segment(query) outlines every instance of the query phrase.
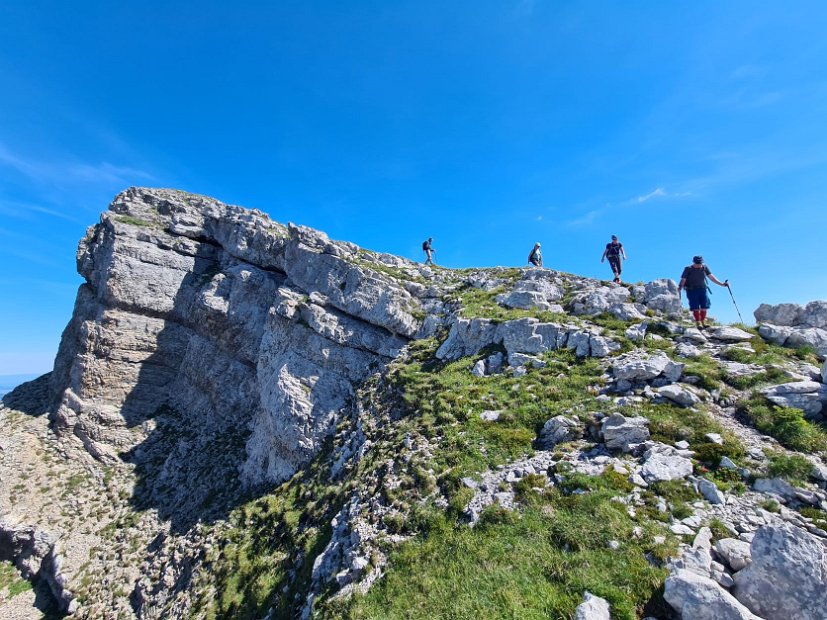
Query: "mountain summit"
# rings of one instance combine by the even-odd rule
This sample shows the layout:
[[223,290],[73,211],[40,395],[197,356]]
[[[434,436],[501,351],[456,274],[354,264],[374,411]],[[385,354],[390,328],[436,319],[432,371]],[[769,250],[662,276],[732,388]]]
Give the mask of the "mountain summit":
[[827,406],[827,302],[759,307],[759,327],[717,325],[703,332],[691,326],[671,279],[624,286],[545,269],[445,269],[363,249],[306,227],[278,224],[262,213],[175,190],[130,188],[119,195],[78,245],[78,271],[84,278],[52,372],[5,395],[0,413],[0,611],[5,617],[140,618],[637,618],[822,618],[827,605],[827,433],[823,424]]

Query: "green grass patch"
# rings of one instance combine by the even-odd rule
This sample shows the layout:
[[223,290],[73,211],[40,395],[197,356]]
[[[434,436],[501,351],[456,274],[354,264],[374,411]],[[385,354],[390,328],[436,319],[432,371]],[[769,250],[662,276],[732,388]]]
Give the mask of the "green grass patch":
[[115,220],[121,223],[133,226],[139,227],[150,228],[158,226],[153,222],[146,220],[127,215],[116,215]]
[[[661,530],[648,526],[640,540],[632,536],[636,522],[628,516],[624,506],[612,501],[612,491],[597,491],[580,495],[556,496],[517,515],[497,508],[485,512],[485,522],[473,529],[441,518],[428,533],[406,543],[392,553],[390,568],[384,580],[366,594],[344,602],[329,602],[321,615],[362,620],[391,618],[476,620],[482,618],[524,618],[529,619],[570,618],[587,590],[610,601],[613,618],[630,620],[665,609],[658,593],[667,572],[650,564],[645,555],[666,556],[674,551],[674,543],[656,546],[652,537]],[[620,541],[621,548],[613,552],[606,547],[610,540]]]
[[827,512],[813,507],[802,507],[799,511],[803,516],[812,519],[812,524],[823,530],[827,531]]
[[[704,411],[680,408],[667,404],[655,404],[647,403],[637,408],[636,415],[642,415],[650,420],[649,428],[653,439],[670,444],[680,440],[689,441],[691,450],[700,451],[701,460],[707,460],[711,464],[717,464],[722,456],[728,456],[733,459],[742,458],[746,453],[742,443],[735,435],[726,430]],[[718,433],[724,440],[724,445],[714,448],[704,436],[709,433]]]
[[799,455],[789,455],[779,452],[768,454],[769,463],[767,471],[768,475],[773,478],[782,478],[795,485],[801,486],[810,476],[813,470],[813,465],[806,457]]
[[0,561],[0,591],[5,590],[8,592],[8,597],[11,598],[21,593],[32,589],[31,583],[21,577],[17,569],[9,561]]
[[718,389],[722,386],[723,374],[721,368],[717,362],[707,354],[704,354],[686,362],[684,372],[685,376],[696,376],[701,380],[696,384],[702,388],[710,391]]
[[827,453],[827,431],[821,426],[806,420],[802,411],[797,409],[777,407],[762,396],[754,394],[751,398],[740,402],[737,408],[739,414],[762,433],[773,437],[786,447],[794,450],[813,453]]
[[[505,374],[477,378],[470,371],[476,360],[484,358],[490,351],[483,352],[478,356],[442,365],[431,358],[435,342],[428,347],[419,349],[409,363],[395,365],[389,379],[400,392],[408,417],[424,435],[439,439],[440,449],[434,456],[437,471],[454,470],[470,475],[533,453],[532,444],[543,423],[549,418],[579,406],[585,411],[588,404],[597,405],[590,386],[599,383],[602,371],[599,361],[590,358],[578,360],[573,351],[566,350],[551,352],[545,356],[547,367],[540,369],[531,369],[524,378]],[[502,412],[497,422],[482,421],[478,415],[485,410],[498,410]]]

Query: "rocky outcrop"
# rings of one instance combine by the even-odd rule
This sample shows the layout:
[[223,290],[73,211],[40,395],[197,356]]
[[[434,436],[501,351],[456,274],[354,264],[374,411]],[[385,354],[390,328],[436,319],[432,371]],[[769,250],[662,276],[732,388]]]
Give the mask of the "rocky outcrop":
[[180,192],[132,188],[117,197],[99,224],[89,230],[78,251],[78,269],[87,281],[79,290],[73,320],[64,334],[51,382],[59,405],[53,417],[58,427],[79,437],[94,456],[107,460],[128,452],[139,463],[151,452],[154,413],[163,409],[196,430],[183,442],[165,446],[165,451],[185,451],[183,472],[168,471],[171,476],[192,475],[192,467],[208,463],[199,457],[220,439],[235,438],[241,481],[247,485],[287,479],[316,453],[354,390],[365,378],[395,356],[422,325],[416,314],[433,301],[413,286],[414,294],[370,265],[355,245],[335,242],[312,229],[276,224],[263,214]]
[[460,319],[453,323],[447,338],[436,353],[437,358],[449,361],[476,354],[487,347],[502,346],[509,357],[515,354],[535,355],[560,349],[574,350],[579,357],[604,357],[620,348],[619,344],[597,333],[595,328],[585,328],[573,325],[543,322],[533,318],[526,318],[497,323],[487,319]]
[[827,301],[814,301],[804,305],[792,304],[788,303],[775,305],[762,304],[754,313],[755,318],[759,325],[759,334],[768,341],[780,345],[794,347],[810,346],[823,358],[827,357]]
[[820,419],[822,411],[827,403],[827,385],[813,381],[797,381],[768,387],[762,390],[767,399],[780,406],[801,409],[807,418]]

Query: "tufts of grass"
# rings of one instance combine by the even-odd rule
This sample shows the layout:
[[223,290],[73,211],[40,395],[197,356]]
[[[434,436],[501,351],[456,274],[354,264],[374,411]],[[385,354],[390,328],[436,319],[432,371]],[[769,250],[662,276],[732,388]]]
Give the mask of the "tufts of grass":
[[805,517],[812,519],[812,524],[823,530],[827,530],[827,512],[813,507],[802,507],[799,512]]
[[[531,369],[524,378],[504,374],[477,378],[470,371],[475,361],[489,355],[489,350],[474,358],[467,358],[447,364],[436,363],[430,356],[432,351],[419,349],[410,363],[396,365],[391,372],[389,380],[400,393],[407,416],[427,436],[438,440],[441,448],[436,455],[434,469],[438,471],[450,470],[470,475],[533,453],[532,443],[546,419],[578,406],[584,410],[597,403],[590,387],[601,380],[602,371],[599,361],[590,358],[578,360],[572,351],[564,350],[546,354],[546,368]],[[503,412],[497,422],[485,422],[478,415],[485,410],[499,410]]]
[[734,388],[743,390],[760,385],[764,385],[785,382],[789,379],[788,374],[781,369],[776,367],[771,367],[766,370],[752,375],[736,376],[725,374],[723,376],[725,382]]
[[[669,404],[654,404],[648,403],[639,407],[637,414],[647,417],[650,421],[649,427],[653,439],[670,444],[680,440],[688,441],[692,450],[700,451],[701,460],[718,458],[716,464],[720,461],[720,456],[726,455],[733,459],[742,458],[746,453],[743,444],[736,436],[719,425],[713,418],[703,411],[678,408]],[[720,434],[724,440],[724,445],[713,449],[705,437],[708,432]]]
[[700,381],[696,384],[700,387],[710,391],[721,388],[723,377],[721,369],[718,363],[708,355],[704,354],[686,362],[684,372],[687,376],[691,375],[699,377]]
[[787,448],[799,451],[814,453],[827,453],[827,431],[822,427],[805,419],[802,411],[797,409],[777,407],[760,395],[755,395],[749,399],[740,402],[737,409],[739,414],[761,432],[776,439]]
[[9,561],[0,561],[0,593],[4,590],[8,593],[8,598],[12,598],[21,593],[33,589],[30,582],[22,578],[16,568]]
[[156,227],[156,223],[146,220],[127,215],[116,215],[115,220],[121,223],[129,225],[138,227],[149,228]]
[[796,454],[792,455],[776,452],[768,455],[769,461],[767,472],[770,477],[777,477],[785,479],[791,483],[800,486],[807,481],[813,469],[812,463],[806,457]]
[[[632,534],[636,524],[622,505],[612,501],[613,491],[603,490],[568,496],[554,495],[516,515],[495,506],[483,514],[484,523],[474,529],[451,522],[442,515],[431,530],[393,551],[387,577],[364,596],[357,596],[348,601],[328,602],[324,616],[365,620],[399,618],[415,619],[450,618],[571,618],[585,589],[610,601],[613,618],[632,620],[663,605],[658,593],[667,571],[648,562],[648,557],[667,557],[674,552],[674,542],[657,546],[652,539],[660,530],[648,525],[639,539]],[[607,550],[609,540],[621,541],[620,550]]]

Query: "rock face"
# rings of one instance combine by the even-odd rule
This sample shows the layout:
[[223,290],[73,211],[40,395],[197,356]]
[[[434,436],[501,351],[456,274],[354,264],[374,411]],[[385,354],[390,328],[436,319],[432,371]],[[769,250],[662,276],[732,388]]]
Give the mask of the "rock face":
[[416,296],[360,259],[356,246],[331,241],[316,230],[273,223],[263,214],[180,192],[133,188],[121,194],[80,243],[77,267],[86,280],[79,290],[73,318],[63,337],[51,383],[59,405],[53,418],[59,428],[80,438],[96,458],[116,458],[115,452],[130,453],[138,464],[160,438],[151,428],[169,418],[185,420],[194,431],[186,440],[166,447],[180,456],[164,470],[168,481],[185,480],[207,464],[214,447],[233,444],[243,485],[285,480],[316,453],[358,384],[392,358],[422,326],[414,314],[428,302],[426,295]]
[[751,563],[735,575],[735,596],[754,613],[768,620],[780,620],[790,618],[805,620],[823,619],[827,607],[827,549],[822,541],[797,528],[783,524],[760,527],[751,545]]

